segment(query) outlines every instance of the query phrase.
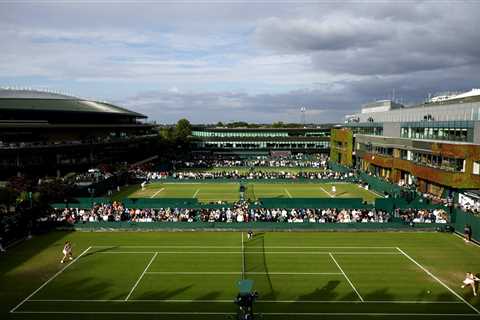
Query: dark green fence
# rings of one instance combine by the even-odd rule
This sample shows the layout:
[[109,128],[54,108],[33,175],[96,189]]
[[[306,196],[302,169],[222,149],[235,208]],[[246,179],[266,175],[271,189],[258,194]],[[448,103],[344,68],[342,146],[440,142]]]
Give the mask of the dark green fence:
[[358,177],[363,181],[367,183],[374,190],[383,194],[385,192],[393,196],[398,196],[401,192],[401,188],[397,185],[388,182],[378,178],[374,176],[370,176],[364,172],[359,172]]
[[480,241],[480,216],[465,212],[459,209],[453,209],[451,217],[451,221],[456,231],[462,233],[466,224],[470,225],[472,229],[472,238],[476,240],[476,241]]
[[341,173],[347,173],[352,170],[348,167],[337,163],[332,161],[329,161],[328,165],[330,169]]
[[328,208],[351,209],[372,208],[371,205],[364,204],[363,199],[359,198],[261,198],[260,201],[261,207],[268,208],[315,208],[319,209]]
[[79,223],[66,227],[81,231],[103,231],[107,230],[112,231],[135,230],[144,231],[167,230],[252,230],[250,229],[269,231],[366,231],[416,231],[425,230],[432,231],[445,225],[439,224],[417,224],[413,227],[401,222],[381,223],[310,223],[306,222],[300,223],[281,223],[263,222],[241,223],[233,223],[217,222],[213,223],[205,222],[141,222],[91,222],[87,223]]
[[111,203],[111,202],[110,198],[97,197],[89,198],[91,197],[87,197],[83,198],[76,198],[70,199],[67,201],[63,203],[54,203],[50,205],[53,208],[67,208],[65,207],[74,208],[88,209],[91,208],[96,202],[96,204],[100,204]]
[[422,198],[417,198],[410,202],[408,202],[403,198],[377,198],[374,204],[375,208],[391,212],[396,209],[432,209],[441,208],[446,209],[445,206],[432,204],[430,201]]
[[126,198],[121,202],[128,208],[169,208],[167,207],[174,208],[196,208],[201,206],[196,198],[152,198],[154,199],[144,198],[135,199],[133,198]]

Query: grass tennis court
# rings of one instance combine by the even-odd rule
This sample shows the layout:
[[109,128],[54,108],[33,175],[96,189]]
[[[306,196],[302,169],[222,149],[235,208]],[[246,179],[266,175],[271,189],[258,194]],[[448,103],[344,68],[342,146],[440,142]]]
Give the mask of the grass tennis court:
[[[373,202],[375,198],[381,197],[380,195],[370,190],[366,190],[355,184],[351,183],[258,183],[246,183],[245,198],[255,201],[261,198],[362,198],[368,202]],[[240,200],[240,183],[218,183],[200,182],[172,183],[153,183],[146,186],[144,190],[137,190],[129,195],[130,198],[196,198],[201,202],[213,202],[220,201],[231,202]],[[336,188],[335,192],[332,191],[332,185]]]
[[[462,240],[451,234],[433,233],[260,233],[248,242],[241,232],[88,233],[69,233],[55,232],[22,244],[2,258],[0,280],[3,311],[15,319],[230,319],[237,311],[233,301],[237,293],[236,282],[244,277],[254,281],[254,287],[260,295],[254,311],[264,319],[372,319],[443,319],[476,318],[480,317],[480,299],[459,287],[465,271],[480,269],[480,249],[474,245],[465,245]],[[66,266],[59,264],[61,247],[67,238],[73,242],[78,257]]]
[[221,200],[222,201],[231,202],[238,201],[240,198],[239,187],[241,186],[237,183],[207,183],[199,182],[197,183],[153,183],[146,186],[144,190],[139,190],[128,196],[131,198],[196,198],[201,202],[212,202]]

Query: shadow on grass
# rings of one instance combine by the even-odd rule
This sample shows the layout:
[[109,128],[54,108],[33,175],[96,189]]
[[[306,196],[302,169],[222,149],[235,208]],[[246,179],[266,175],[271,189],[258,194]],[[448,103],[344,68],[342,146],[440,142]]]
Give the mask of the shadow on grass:
[[383,288],[376,290],[367,294],[362,295],[365,301],[391,301],[395,300],[395,296],[389,292],[389,288]]
[[328,281],[328,283],[324,286],[320,288],[318,288],[312,292],[308,294],[299,296],[298,300],[303,301],[313,301],[318,300],[331,301],[336,300],[337,296],[338,298],[338,293],[335,292],[335,290],[341,282],[337,280],[331,280],[333,281]]
[[178,295],[188,290],[193,287],[192,283],[191,285],[184,286],[173,290],[167,290],[149,291],[144,293],[139,296],[134,296],[135,301],[136,300],[167,300],[173,298]]
[[105,247],[105,248],[89,250],[83,257],[86,257],[91,256],[95,254],[106,252],[113,250],[119,247],[117,246],[112,246],[110,247]]
[[104,299],[107,297],[112,300],[125,298],[123,294],[119,294],[114,296],[110,295],[112,291],[112,287],[114,286],[113,282],[100,280],[94,277],[87,277],[69,281],[63,280],[53,281],[36,294],[32,299],[60,300],[63,299],[85,299],[89,300]]
[[52,276],[63,267],[59,262],[62,257],[61,253],[65,239],[68,239],[72,233],[71,231],[62,231],[60,232],[52,232],[40,235],[35,235],[32,239],[23,241],[12,247],[8,248],[7,253],[0,254],[0,315],[8,313],[10,309],[18,304],[41,285],[44,281]]
[[[200,300],[198,301],[205,300],[215,300],[220,296],[221,292],[222,291],[212,291],[200,296],[195,298],[194,300]],[[232,301],[233,303],[233,299],[232,297]]]

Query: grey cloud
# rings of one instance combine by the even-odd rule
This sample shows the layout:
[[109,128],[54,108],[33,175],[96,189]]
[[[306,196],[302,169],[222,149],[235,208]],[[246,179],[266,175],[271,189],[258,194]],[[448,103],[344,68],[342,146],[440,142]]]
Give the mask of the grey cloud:
[[378,47],[369,49],[357,49],[339,52],[319,52],[312,55],[312,61],[314,66],[319,69],[335,73],[340,73],[362,75],[386,75],[401,74],[424,71],[443,69],[476,63],[477,58],[467,56],[453,55],[449,55],[441,52],[436,54],[432,53],[405,50],[401,48],[387,48]]
[[435,70],[417,74],[413,74],[389,76],[367,76],[363,78],[354,80],[345,80],[330,84],[318,84],[315,88],[296,90],[274,94],[249,94],[241,92],[212,92],[202,93],[155,91],[145,92],[117,102],[121,104],[148,115],[150,119],[168,123],[174,122],[184,116],[195,123],[213,123],[219,121],[245,121],[265,123],[275,121],[300,122],[300,107],[307,107],[307,120],[313,123],[342,122],[345,115],[359,112],[362,104],[381,99],[391,99],[394,91],[396,100],[406,104],[414,104],[423,102],[428,95],[450,90],[466,91],[471,89],[473,83],[480,83],[480,66],[473,69],[468,66],[453,68],[451,73],[446,74],[441,70]]
[[283,53],[302,53],[311,56],[313,67],[319,71],[357,75],[391,75],[445,69],[467,65],[476,65],[480,63],[480,37],[480,21],[477,17],[480,10],[480,2],[444,2],[440,3],[428,2],[404,2],[391,5],[354,5],[350,8],[343,6],[336,12],[328,12],[318,18],[310,17],[309,19],[289,20],[270,18],[259,24],[255,32],[256,43],[261,47]]
[[[34,82],[46,87],[54,81],[60,90],[72,86],[85,91],[76,91],[76,95],[88,95],[92,92],[143,113],[160,122],[174,122],[184,116],[195,122],[208,122],[242,120],[255,122],[300,121],[300,107],[306,107],[308,121],[317,122],[341,121],[344,115],[358,111],[361,104],[377,99],[389,98],[393,89],[404,102],[420,102],[430,93],[446,90],[467,90],[480,84],[480,19],[480,1],[393,1],[357,2],[273,3],[205,3],[200,5],[167,3],[124,3],[120,5],[104,2],[76,3],[0,3],[0,39],[3,45],[0,60],[0,78],[10,83],[35,77]],[[143,88],[163,88],[155,91],[142,92]]]
[[258,25],[255,31],[255,38],[257,42],[272,48],[283,51],[294,52],[328,50],[338,50],[350,48],[369,47],[387,38],[390,34],[386,28],[382,28],[380,24],[373,20],[362,18],[354,18],[350,16],[342,15],[340,16],[335,15],[319,20],[298,19],[288,20],[277,18],[270,18],[263,21]]

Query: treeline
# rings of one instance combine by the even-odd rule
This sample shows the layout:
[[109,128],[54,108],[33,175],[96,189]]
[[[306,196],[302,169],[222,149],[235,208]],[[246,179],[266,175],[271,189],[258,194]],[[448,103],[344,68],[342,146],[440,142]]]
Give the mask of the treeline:
[[285,123],[281,121],[270,124],[246,123],[248,122],[237,121],[239,122],[233,122],[227,123],[219,122],[213,127],[234,128],[303,128],[305,125],[298,123]]

